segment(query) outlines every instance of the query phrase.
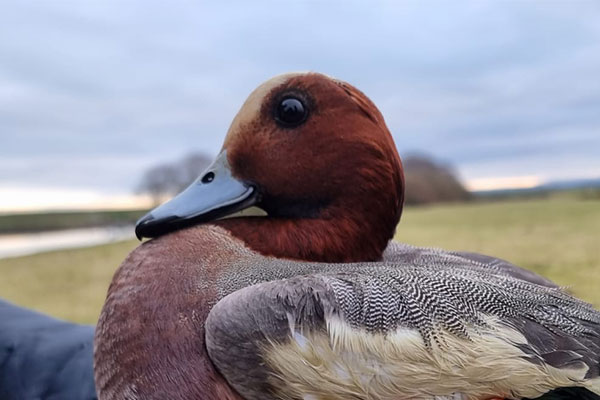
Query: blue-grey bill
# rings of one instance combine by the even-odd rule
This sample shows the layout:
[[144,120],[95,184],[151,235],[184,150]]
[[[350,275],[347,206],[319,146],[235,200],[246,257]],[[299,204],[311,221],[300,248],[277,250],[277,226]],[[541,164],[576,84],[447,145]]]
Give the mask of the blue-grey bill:
[[[217,219],[247,208],[257,203],[258,194],[256,188],[233,177],[226,156],[226,151],[223,151],[209,167],[201,174],[199,178],[182,192],[170,200],[154,209],[137,221],[135,232],[140,241],[143,237],[151,238],[200,223]],[[202,179],[208,175],[210,179]]]

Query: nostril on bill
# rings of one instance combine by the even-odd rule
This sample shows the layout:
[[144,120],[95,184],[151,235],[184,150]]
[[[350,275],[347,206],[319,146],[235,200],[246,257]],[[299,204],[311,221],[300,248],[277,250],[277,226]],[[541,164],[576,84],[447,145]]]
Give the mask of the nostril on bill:
[[207,184],[213,181],[215,176],[214,172],[208,172],[201,178],[201,182]]

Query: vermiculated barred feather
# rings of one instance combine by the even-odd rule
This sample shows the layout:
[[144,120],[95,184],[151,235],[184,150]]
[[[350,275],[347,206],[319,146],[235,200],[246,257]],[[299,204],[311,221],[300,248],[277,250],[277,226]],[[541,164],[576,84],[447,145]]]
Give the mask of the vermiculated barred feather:
[[417,328],[428,341],[441,329],[462,337],[466,336],[465,325],[485,327],[487,318],[495,317],[507,324],[523,318],[533,321],[553,332],[561,332],[574,336],[599,337],[600,313],[589,304],[575,298],[558,288],[543,286],[513,277],[504,269],[465,258],[459,255],[432,249],[417,249],[408,262],[402,259],[401,254],[390,260],[374,263],[332,264],[302,263],[264,258],[259,265],[252,262],[238,265],[222,278],[220,285],[222,297],[238,289],[258,283],[312,274],[321,278],[332,290],[341,314],[350,325],[367,331],[384,333],[400,327]]
[[[590,305],[571,296],[550,282],[504,261],[468,253],[450,253],[435,249],[417,248],[404,245],[391,245],[382,262],[343,264],[310,263],[268,258],[253,254],[240,258],[218,279],[219,301],[208,320],[209,353],[225,376],[240,375],[241,371],[230,370],[233,364],[244,365],[243,372],[265,361],[257,359],[265,344],[298,342],[303,350],[314,333],[329,331],[329,344],[337,349],[336,337],[362,342],[359,346],[377,346],[376,353],[385,358],[386,351],[397,352],[403,345],[382,350],[409,332],[418,332],[427,351],[441,360],[427,366],[431,374],[448,374],[449,379],[464,379],[452,376],[454,368],[466,368],[463,360],[444,368],[446,358],[456,356],[445,351],[467,351],[469,362],[478,362],[477,357],[487,357],[482,339],[503,342],[489,361],[504,369],[493,377],[501,381],[489,385],[502,385],[501,379],[511,379],[511,366],[504,365],[502,351],[511,351],[510,358],[524,369],[516,374],[537,379],[538,389],[527,392],[527,384],[521,383],[514,393],[542,393],[556,387],[586,385],[586,381],[600,377],[600,313]],[[401,362],[411,372],[410,355],[400,361],[368,361],[382,363],[384,369]],[[263,370],[256,370],[257,375],[247,379],[263,382],[270,380]],[[481,383],[478,372],[471,372],[470,390]],[[295,374],[297,366],[292,362],[287,370],[286,380]],[[360,368],[366,361],[349,361],[349,368]],[[349,357],[350,348],[345,347],[336,357]],[[316,369],[327,360],[314,360]],[[479,393],[495,393],[478,386]],[[421,363],[429,357],[419,352]],[[225,353],[219,350],[229,347],[236,348]],[[293,357],[309,357],[308,353],[301,353]],[[278,358],[274,363],[285,363],[285,358]],[[355,398],[372,398],[366,393]],[[326,379],[316,374],[313,379]],[[335,351],[320,348],[319,352]],[[467,349],[471,345],[480,350]],[[546,373],[549,367],[557,369]],[[240,382],[244,390],[250,389]]]

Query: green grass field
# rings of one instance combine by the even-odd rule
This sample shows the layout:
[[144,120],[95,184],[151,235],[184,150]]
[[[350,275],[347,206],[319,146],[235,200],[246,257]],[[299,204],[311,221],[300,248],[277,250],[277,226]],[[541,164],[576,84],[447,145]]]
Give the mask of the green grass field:
[[[503,258],[535,271],[569,288],[576,295],[600,307],[600,201],[566,197],[538,200],[460,204],[406,209],[395,239],[411,244],[481,252]],[[94,323],[98,315],[113,272],[131,249],[137,245],[136,240],[83,249],[50,252],[31,256],[0,260],[0,297],[72,321]]]
[[147,210],[127,210],[123,211],[76,211],[33,213],[21,213],[5,215],[0,215],[0,234],[11,233],[36,232],[42,231],[115,225],[129,225],[134,224],[137,219],[147,212]]

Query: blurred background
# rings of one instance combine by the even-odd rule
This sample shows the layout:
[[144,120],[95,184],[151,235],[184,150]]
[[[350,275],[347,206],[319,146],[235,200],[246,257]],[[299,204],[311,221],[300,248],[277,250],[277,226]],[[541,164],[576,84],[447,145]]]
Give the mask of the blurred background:
[[262,81],[282,72],[308,70],[319,71],[350,82],[364,92],[380,107],[406,165],[408,205],[397,231],[397,239],[411,244],[478,251],[508,259],[553,279],[586,300],[600,306],[600,5],[597,1],[531,2],[359,1],[254,1],[250,2],[148,1],[9,1],[2,4],[0,28],[0,297],[73,321],[94,323],[114,270],[137,243],[133,238],[133,222],[147,209],[169,197],[191,182],[218,152],[230,122],[248,94]]

